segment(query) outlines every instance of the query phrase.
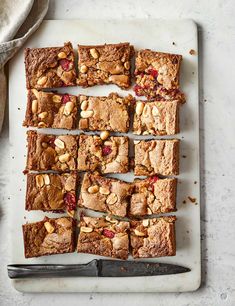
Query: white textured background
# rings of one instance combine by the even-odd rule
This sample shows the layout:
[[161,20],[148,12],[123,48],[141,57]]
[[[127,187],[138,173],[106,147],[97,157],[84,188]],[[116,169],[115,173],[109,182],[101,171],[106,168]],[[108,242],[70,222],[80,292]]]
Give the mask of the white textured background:
[[0,306],[24,305],[35,306],[46,304],[47,306],[58,305],[81,305],[85,306],[90,305],[110,305],[117,306],[136,305],[157,306],[166,305],[187,306],[185,305],[231,306],[235,305],[235,245],[234,240],[235,228],[234,224],[235,210],[235,95],[234,89],[235,77],[235,4],[234,0],[177,0],[150,1],[146,0],[92,0],[73,1],[69,0],[51,0],[47,19],[109,18],[137,17],[142,18],[192,18],[198,23],[199,29],[200,61],[200,99],[201,129],[201,169],[202,181],[201,185],[202,195],[201,234],[202,244],[202,284],[200,289],[194,293],[162,294],[41,294],[22,294],[15,291],[11,286],[6,273],[6,266],[9,262],[7,234],[8,211],[15,208],[9,206],[8,198],[10,195],[7,189],[9,178],[7,174],[10,160],[8,138],[8,121],[6,118],[3,132],[0,136],[0,264]]

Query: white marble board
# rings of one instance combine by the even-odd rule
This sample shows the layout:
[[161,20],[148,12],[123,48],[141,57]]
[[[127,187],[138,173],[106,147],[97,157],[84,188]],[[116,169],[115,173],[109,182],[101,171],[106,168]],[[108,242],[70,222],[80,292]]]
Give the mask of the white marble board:
[[[66,278],[15,280],[11,282],[17,290],[25,292],[175,292],[196,290],[200,286],[201,276],[200,237],[200,202],[199,151],[199,123],[198,100],[198,61],[197,28],[194,22],[190,20],[179,20],[175,21],[163,20],[95,20],[91,20],[54,20],[44,21],[39,30],[29,39],[25,45],[10,63],[9,72],[10,143],[11,155],[11,179],[10,190],[12,207],[10,228],[11,234],[11,263],[20,264],[52,263],[59,264],[85,263],[98,256],[75,253],[71,254],[57,255],[25,260],[23,250],[23,243],[21,225],[27,221],[37,221],[42,219],[44,215],[55,217],[59,214],[47,214],[40,212],[28,212],[24,211],[25,189],[25,177],[22,172],[25,167],[26,157],[26,129],[22,127],[26,105],[26,97],[23,48],[28,47],[37,47],[60,46],[65,41],[71,40],[75,49],[78,43],[83,44],[90,44],[115,43],[127,41],[134,45],[136,49],[147,48],[155,50],[182,54],[184,58],[181,71],[181,86],[187,97],[187,103],[180,108],[180,124],[181,132],[176,136],[181,139],[180,158],[180,172],[178,185],[177,206],[178,210],[176,214],[178,219],[176,225],[177,255],[170,258],[149,259],[151,261],[171,263],[187,266],[192,272],[177,275],[125,278]],[[98,86],[87,89],[82,89],[78,87],[60,89],[59,92],[68,92],[73,94],[106,95],[114,90],[124,96],[127,92],[111,85],[109,86]],[[133,173],[113,176],[129,181],[133,180]],[[192,203],[188,200],[188,196],[196,198],[196,203]],[[192,55],[188,52],[192,49],[196,51],[196,55]],[[57,134],[67,132],[56,130]],[[52,132],[52,130],[42,130],[42,132]],[[80,131],[73,131],[77,135]],[[130,138],[134,137],[129,133]]]

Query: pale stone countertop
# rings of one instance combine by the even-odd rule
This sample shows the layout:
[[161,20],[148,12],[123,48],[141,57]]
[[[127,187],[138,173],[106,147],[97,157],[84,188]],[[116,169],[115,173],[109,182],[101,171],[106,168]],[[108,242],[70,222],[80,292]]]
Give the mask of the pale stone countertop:
[[234,241],[235,227],[233,223],[235,215],[235,158],[235,94],[234,88],[235,74],[234,56],[235,50],[235,6],[233,0],[177,0],[161,0],[157,1],[141,0],[121,0],[117,1],[103,0],[69,0],[51,0],[47,19],[111,18],[123,18],[127,17],[176,19],[181,18],[191,18],[198,23],[199,29],[200,74],[201,156],[201,184],[202,196],[201,200],[202,260],[202,284],[200,289],[194,293],[130,294],[22,294],[15,291],[11,286],[6,273],[6,265],[9,263],[7,233],[8,212],[15,207],[8,207],[9,203],[8,199],[10,195],[7,189],[9,178],[7,173],[10,160],[8,138],[8,119],[5,120],[4,129],[0,137],[0,257],[1,261],[0,280],[0,306],[24,305],[35,306],[46,304],[47,306],[58,305],[86,305],[115,305],[145,305],[152,306],[171,305],[180,306],[193,305],[230,306],[235,305],[235,246]]

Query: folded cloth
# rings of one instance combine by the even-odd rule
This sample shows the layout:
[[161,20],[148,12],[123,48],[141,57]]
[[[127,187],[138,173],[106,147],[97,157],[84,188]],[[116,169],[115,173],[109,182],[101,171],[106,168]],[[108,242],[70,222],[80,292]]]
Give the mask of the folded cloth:
[[17,51],[25,42],[34,31],[38,28],[47,12],[49,3],[49,0],[1,0],[0,3],[0,133],[4,117],[4,113],[7,96],[7,84],[6,77],[4,71],[4,66],[10,58],[12,58]]

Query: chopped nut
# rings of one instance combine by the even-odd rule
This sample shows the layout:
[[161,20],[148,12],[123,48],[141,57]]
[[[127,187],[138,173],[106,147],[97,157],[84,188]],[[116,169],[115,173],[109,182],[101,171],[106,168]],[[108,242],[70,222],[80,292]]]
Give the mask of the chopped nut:
[[155,106],[153,106],[152,113],[153,116],[158,116],[159,115],[159,111],[157,107]]
[[37,82],[37,84],[42,86],[43,85],[47,82],[47,78],[48,77],[44,76],[40,78],[39,78]]
[[35,113],[33,114],[37,113],[38,107],[38,101],[37,100],[33,100],[32,103],[32,113]]
[[41,128],[46,128],[48,126],[43,122],[39,122],[38,127]]
[[111,82],[121,86],[124,85],[126,85],[128,82],[128,78],[130,78],[126,75],[112,75],[110,76],[109,77],[109,82]]
[[74,218],[75,212],[75,210],[67,210],[67,214],[72,218]]
[[144,103],[140,102],[138,102],[136,106],[136,113],[137,115],[141,115],[143,111],[144,107]]
[[[81,110],[84,111],[87,109],[88,105],[88,101],[87,100],[83,100],[85,101],[82,101],[81,106]],[[81,97],[80,96],[80,98],[81,98]]]
[[149,220],[148,219],[144,219],[142,223],[144,227],[147,227],[149,224]]
[[92,48],[91,50],[90,48],[90,53],[93,58],[97,59],[99,56],[99,55],[98,51],[94,48]]
[[45,222],[44,225],[48,233],[53,233],[55,229],[51,224],[50,222]]
[[134,140],[134,143],[135,145],[140,143],[140,140]]
[[44,183],[44,179],[42,175],[37,175],[36,178],[36,184],[39,188],[43,187]]
[[38,116],[40,119],[44,119],[48,116],[48,112],[43,112],[38,115]]
[[144,131],[143,134],[144,135],[149,135],[149,132],[148,131]]
[[38,90],[34,89],[31,90],[34,95],[37,99],[39,98],[39,94]]
[[93,185],[95,186],[91,186],[88,188],[88,192],[92,194],[97,193],[99,190],[99,186],[97,185]]
[[152,214],[152,212],[150,208],[147,208],[147,214],[150,215]]
[[109,136],[111,134],[107,131],[102,131],[100,135],[100,137],[102,140],[106,140]]
[[116,203],[118,199],[117,195],[114,193],[112,193],[107,197],[106,202],[107,204],[112,205]]
[[81,226],[80,229],[81,232],[89,233],[93,231],[94,230],[90,227],[87,227]]
[[139,231],[136,229],[135,228],[134,232],[136,236],[145,236],[145,234],[144,233]]
[[124,63],[124,66],[126,70],[129,70],[130,68],[130,63],[128,61]]
[[65,148],[65,144],[64,143],[61,139],[57,138],[56,138],[54,142],[55,146],[61,149],[64,149]]
[[49,185],[50,183],[50,178],[48,174],[44,174],[44,177],[43,175],[44,179],[45,185]]
[[60,52],[58,55],[59,58],[62,59],[67,57],[66,53],[64,52]]
[[82,73],[86,73],[88,71],[88,67],[86,65],[82,65],[80,68],[80,72]]
[[65,153],[65,154],[59,156],[59,160],[62,164],[63,163],[67,162],[70,158],[70,154],[69,153]]
[[47,148],[48,146],[49,145],[45,142],[42,142],[41,146],[44,148]]
[[99,190],[100,193],[104,195],[106,195],[110,194],[110,190],[109,189],[104,187],[100,187]]
[[116,224],[118,223],[118,220],[114,219],[111,218],[111,217],[107,215],[106,218],[107,221],[111,223]]
[[113,142],[111,141],[105,141],[104,144],[106,146],[111,146],[112,148]]
[[84,118],[88,118],[92,117],[94,112],[92,111],[94,110],[89,110],[87,111],[81,111],[81,117]]
[[66,103],[64,109],[64,114],[68,116],[69,115],[70,115],[74,107],[74,103],[69,101],[69,102]]
[[52,99],[54,103],[61,103],[61,101],[62,97],[58,95],[53,95]]

